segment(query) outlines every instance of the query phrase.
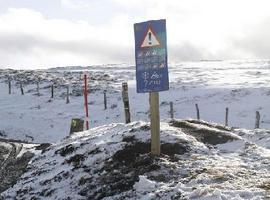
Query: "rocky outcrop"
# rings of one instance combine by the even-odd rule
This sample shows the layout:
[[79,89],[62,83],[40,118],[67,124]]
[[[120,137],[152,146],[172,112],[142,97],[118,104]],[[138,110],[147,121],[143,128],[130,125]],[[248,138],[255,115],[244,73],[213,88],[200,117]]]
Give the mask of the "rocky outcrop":
[[31,151],[37,150],[41,150],[47,147],[49,145],[43,145],[35,144],[34,143],[32,148],[23,148],[26,143],[22,143],[19,141],[15,142],[14,140],[10,140],[0,139],[0,178],[1,182],[0,187],[0,193],[13,186],[21,176],[21,175],[27,171],[27,167],[29,162],[34,155]]

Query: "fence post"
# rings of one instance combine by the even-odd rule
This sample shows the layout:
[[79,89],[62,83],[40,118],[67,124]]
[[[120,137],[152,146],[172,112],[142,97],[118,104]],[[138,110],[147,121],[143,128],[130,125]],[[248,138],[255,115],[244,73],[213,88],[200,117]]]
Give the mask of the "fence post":
[[228,120],[229,108],[226,107],[226,111],[225,120],[225,126],[228,126]]
[[88,102],[88,87],[87,78],[87,74],[84,74],[84,100],[85,106],[86,118],[85,122],[86,120],[86,130],[89,130],[89,117]]
[[260,124],[260,115],[259,111],[256,111],[256,116],[255,129],[258,128],[259,128]]
[[125,117],[125,119],[126,123],[130,123],[131,122],[130,115],[129,99],[128,94],[128,86],[127,82],[123,82],[125,83],[122,83],[122,97],[124,105]]
[[174,115],[173,102],[170,102],[170,116],[172,120],[174,119]]
[[37,81],[37,95],[40,96],[40,91],[39,88],[40,90],[39,85],[39,81]]
[[8,82],[9,94],[11,94],[11,81],[9,80]]
[[69,85],[67,85],[67,89],[66,100],[66,104],[69,104],[70,102],[69,89]]
[[103,91],[104,95],[104,110],[108,109],[107,108],[107,103],[106,90]]
[[200,114],[198,104],[195,104],[196,107],[197,119],[200,120]]
[[22,95],[24,95],[24,92],[22,83],[20,83],[21,96]]
[[51,98],[54,98],[54,85],[52,83],[51,88]]

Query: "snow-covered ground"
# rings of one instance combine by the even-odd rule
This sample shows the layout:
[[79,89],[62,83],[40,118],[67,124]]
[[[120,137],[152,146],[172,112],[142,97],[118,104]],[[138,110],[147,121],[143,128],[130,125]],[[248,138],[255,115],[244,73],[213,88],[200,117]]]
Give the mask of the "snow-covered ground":
[[[140,120],[149,121],[149,111],[148,94],[137,94],[135,82],[135,66],[122,65],[113,65],[86,67],[57,68],[48,70],[28,71],[14,71],[0,70],[0,131],[0,135],[15,139],[30,140],[37,142],[56,142],[69,134],[71,119],[78,117],[84,119],[83,97],[79,96],[82,92],[82,75],[86,70],[90,76],[89,85],[91,90],[89,97],[90,127],[94,127],[115,122],[124,122],[124,112],[121,91],[121,84],[126,81],[129,85],[129,95],[132,121]],[[161,121],[167,121],[169,117],[169,101],[174,102],[175,118],[196,118],[195,104],[199,104],[201,120],[224,124],[225,114],[225,108],[229,107],[229,126],[254,129],[255,123],[255,111],[259,111],[261,115],[261,128],[270,128],[270,88],[270,61],[266,60],[256,61],[235,61],[187,62],[169,65],[170,91],[160,92],[160,103]],[[72,96],[70,98],[70,104],[65,104],[65,97],[66,89],[65,84],[70,84]],[[6,82],[8,75],[17,80],[12,82],[12,94],[8,96],[8,86]],[[103,96],[103,90],[107,90],[108,109],[104,111]],[[57,87],[55,91],[55,98],[50,100],[50,86],[53,82]],[[14,86],[17,81],[24,81],[25,95],[21,95],[19,85]],[[40,78],[40,89],[41,96],[34,95],[36,91],[36,82]]]
[[[16,184],[12,180],[16,168],[10,171],[8,167],[0,168],[2,183],[0,189],[11,187],[0,194],[0,199],[108,199],[148,199],[241,200],[245,199],[256,200],[270,199],[270,131],[266,129],[270,128],[270,61],[266,60],[256,61],[233,61],[189,62],[169,65],[170,91],[160,92],[161,135],[161,157],[150,156],[149,109],[148,94],[136,94],[135,75],[134,67],[125,65],[109,65],[103,66],[58,68],[46,70],[24,71],[0,70],[0,137],[5,138],[0,140],[0,165],[10,167],[21,162],[20,158],[25,156],[29,159],[34,155],[28,166],[24,163],[16,177],[22,175]],[[68,136],[72,118],[84,118],[84,105],[82,93],[82,75],[86,72],[89,76],[89,93],[90,130]],[[124,125],[124,113],[121,90],[122,82],[128,82],[132,124]],[[170,101],[174,102],[175,119],[196,118],[195,104],[199,104],[201,119],[205,121],[185,120],[170,121],[169,106]],[[18,141],[6,140],[7,138],[25,140],[40,143],[50,142],[51,146],[46,145],[41,148],[36,144],[22,144]],[[254,129],[256,110],[261,114],[261,129]],[[225,107],[229,107],[229,127],[224,127]],[[107,90],[108,109],[104,111],[103,90]],[[67,84],[70,85],[70,103],[66,104],[65,96]],[[7,77],[12,79],[12,94],[8,94]],[[55,96],[52,100],[50,87],[53,82],[55,86]],[[25,94],[22,96],[18,82],[23,82]],[[37,95],[36,86],[37,79],[40,83],[40,96]]]
[[252,132],[244,129],[233,131],[227,130],[214,125],[198,122],[177,121],[171,124],[161,122],[161,149],[162,153],[160,157],[152,157],[149,153],[150,147],[149,124],[142,122],[134,122],[128,125],[120,124],[110,124],[94,128],[88,131],[75,134],[61,142],[53,144],[50,148],[36,155],[28,167],[28,171],[21,178],[15,186],[2,193],[4,199],[57,199],[61,200],[76,199],[138,199],[151,200],[158,199],[229,200],[261,200],[270,198],[270,145],[270,134],[263,131]]

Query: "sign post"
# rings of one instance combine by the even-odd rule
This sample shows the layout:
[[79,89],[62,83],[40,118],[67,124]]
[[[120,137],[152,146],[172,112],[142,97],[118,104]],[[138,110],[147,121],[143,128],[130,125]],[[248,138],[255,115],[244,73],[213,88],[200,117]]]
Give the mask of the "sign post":
[[162,91],[169,90],[168,66],[167,65],[167,49],[166,26],[166,20],[152,20],[148,21],[134,24],[135,42],[136,75],[137,93],[149,93],[150,110],[151,118],[151,153],[154,155],[160,155],[160,127],[159,104],[159,94],[158,92]]
[[151,124],[151,153],[155,155],[159,155],[160,153],[160,123],[159,104],[159,93],[157,92],[150,92],[149,96],[150,106]]

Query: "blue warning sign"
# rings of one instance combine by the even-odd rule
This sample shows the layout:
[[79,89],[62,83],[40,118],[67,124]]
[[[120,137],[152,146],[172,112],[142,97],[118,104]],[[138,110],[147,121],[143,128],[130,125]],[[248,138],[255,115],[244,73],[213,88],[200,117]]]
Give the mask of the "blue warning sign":
[[140,93],[155,92],[169,90],[168,66],[167,65],[167,49],[166,26],[166,20],[153,20],[145,22],[139,23],[134,24],[135,40],[135,50],[136,68],[136,72],[137,92]]

